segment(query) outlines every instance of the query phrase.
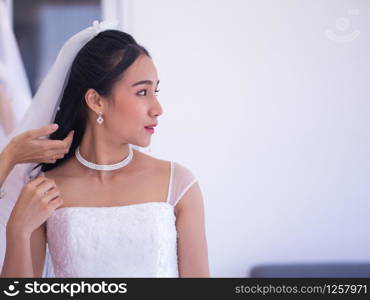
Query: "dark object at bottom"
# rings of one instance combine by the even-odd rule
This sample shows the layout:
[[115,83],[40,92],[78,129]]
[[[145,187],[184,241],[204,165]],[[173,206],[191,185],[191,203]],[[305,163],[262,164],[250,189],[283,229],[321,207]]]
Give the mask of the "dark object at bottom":
[[340,277],[353,278],[357,277],[364,278],[370,278],[370,263],[314,263],[300,264],[274,264],[258,265],[252,268],[248,277],[308,277],[312,278],[327,277]]

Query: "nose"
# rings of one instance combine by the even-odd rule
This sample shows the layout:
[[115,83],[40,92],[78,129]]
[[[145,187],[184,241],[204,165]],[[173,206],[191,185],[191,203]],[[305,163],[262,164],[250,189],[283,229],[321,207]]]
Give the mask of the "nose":
[[160,104],[157,98],[155,96],[154,102],[153,100],[153,104],[150,111],[150,115],[153,117],[157,117],[161,115],[163,112],[162,106]]

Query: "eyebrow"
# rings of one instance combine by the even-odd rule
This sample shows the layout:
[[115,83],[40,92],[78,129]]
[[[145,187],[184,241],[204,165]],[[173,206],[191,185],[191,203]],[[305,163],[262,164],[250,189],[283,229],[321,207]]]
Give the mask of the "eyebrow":
[[[132,87],[134,87],[138,85],[146,84],[149,85],[153,85],[153,81],[149,80],[141,80],[143,81],[139,81],[133,84]],[[159,84],[160,80],[158,80],[157,82],[157,86]]]

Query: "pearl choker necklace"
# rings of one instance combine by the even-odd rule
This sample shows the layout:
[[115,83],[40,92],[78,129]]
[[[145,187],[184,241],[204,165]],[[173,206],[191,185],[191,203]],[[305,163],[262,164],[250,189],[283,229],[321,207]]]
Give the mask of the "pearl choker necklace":
[[132,160],[133,156],[133,151],[131,146],[129,143],[129,153],[127,157],[123,160],[115,164],[109,165],[103,165],[95,164],[84,159],[81,155],[79,151],[79,147],[77,147],[75,154],[76,157],[79,162],[85,166],[91,169],[99,170],[104,171],[109,171],[116,170],[120,168],[124,167],[129,164]]

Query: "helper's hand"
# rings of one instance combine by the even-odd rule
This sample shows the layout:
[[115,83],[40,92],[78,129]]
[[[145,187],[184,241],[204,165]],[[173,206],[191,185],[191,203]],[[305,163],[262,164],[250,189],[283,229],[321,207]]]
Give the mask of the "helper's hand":
[[55,209],[62,205],[63,201],[60,197],[60,193],[54,181],[43,176],[40,176],[31,181],[23,187],[7,223],[7,232],[13,234],[21,234],[24,236],[30,237],[33,231],[42,225],[49,217]]
[[52,124],[36,129],[27,131],[14,137],[4,149],[3,152],[9,164],[13,166],[20,163],[55,163],[57,159],[63,158],[66,153],[68,153],[71,143],[72,143],[74,131],[71,131],[64,140],[53,140],[42,138],[50,135],[58,128],[57,124]]

